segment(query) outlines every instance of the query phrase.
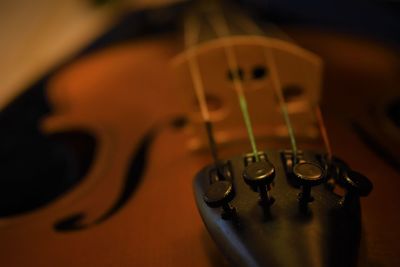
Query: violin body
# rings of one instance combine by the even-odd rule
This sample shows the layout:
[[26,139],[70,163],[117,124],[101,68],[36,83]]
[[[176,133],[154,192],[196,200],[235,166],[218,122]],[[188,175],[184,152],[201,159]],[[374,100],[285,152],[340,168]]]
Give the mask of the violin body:
[[[192,198],[191,181],[195,170],[206,164],[207,157],[192,157],[185,147],[179,145],[185,134],[168,127],[159,133],[149,149],[147,161],[152,163],[147,167],[136,192],[123,207],[124,212],[119,212],[104,222],[96,225],[96,219],[105,214],[116,201],[128,180],[129,167],[136,150],[143,138],[157,122],[162,124],[174,115],[179,114],[173,110],[175,104],[173,95],[169,94],[171,83],[166,72],[164,79],[152,79],[156,72],[167,69],[170,58],[175,52],[176,46],[174,42],[158,39],[154,41],[145,41],[135,44],[122,45],[88,58],[54,77],[48,92],[50,99],[60,104],[53,116],[43,121],[42,127],[48,132],[81,130],[89,132],[96,136],[97,152],[91,167],[82,182],[71,191],[62,196],[52,203],[30,213],[2,219],[1,248],[1,260],[3,266],[25,266],[31,264],[45,266],[115,265],[120,266],[148,266],[165,265],[178,266],[182,265],[203,266],[211,265],[213,260],[208,255],[209,249],[204,248],[214,246],[204,232]],[[65,230],[59,230],[56,226],[62,219],[84,212],[83,220]],[[152,110],[156,105],[159,114],[151,113],[150,117],[142,115],[146,109]],[[108,73],[118,67],[117,75],[110,81]],[[109,105],[119,107],[107,115],[96,112],[108,112],[112,110]],[[142,97],[136,101],[142,103],[142,107],[131,102],[138,96]],[[118,89],[130,93],[131,99],[124,93],[116,93]],[[155,72],[155,65],[147,62],[158,62],[159,66]],[[101,99],[101,87],[106,95]],[[97,77],[104,77],[108,82],[101,81]],[[148,91],[149,87],[158,88],[154,91]],[[94,110],[87,105],[97,105]],[[79,121],[74,121],[74,116],[79,116]],[[86,78],[77,80],[75,75]],[[66,86],[65,82],[75,84]],[[141,91],[149,93],[146,97]],[[109,91],[109,85],[115,89]],[[118,72],[125,69],[125,74]],[[87,75],[81,76],[82,70]]]
[[[84,132],[95,140],[95,150],[90,166],[80,182],[51,202],[25,213],[0,218],[0,264],[6,266],[223,266],[228,264],[205,230],[194,200],[192,188],[193,177],[212,160],[208,154],[188,149],[185,143],[188,139],[187,128],[172,123],[181,117],[184,110],[175,87],[176,82],[170,66],[171,59],[181,50],[180,39],[171,34],[111,46],[82,57],[60,69],[45,82],[47,100],[53,109],[36,125],[44,136],[50,136],[59,133]],[[328,194],[327,201],[312,203],[315,215],[322,214],[321,220],[292,219],[284,227],[278,223],[279,233],[267,229],[266,236],[287,233],[287,239],[298,233],[295,227],[303,229],[304,238],[296,238],[294,246],[286,248],[286,244],[276,244],[252,234],[257,242],[265,242],[270,249],[268,254],[255,253],[256,265],[269,261],[288,266],[395,266],[399,264],[398,247],[400,218],[395,211],[400,200],[397,192],[400,187],[399,175],[395,168],[368,147],[350,125],[351,119],[365,109],[365,103],[353,100],[364,93],[372,100],[377,86],[381,85],[389,91],[399,82],[396,72],[399,66],[391,50],[375,50],[378,46],[338,35],[334,42],[324,33],[291,30],[300,42],[317,51],[323,60],[327,59],[326,79],[322,99],[322,105],[334,152],[353,167],[368,176],[374,184],[374,190],[370,197],[361,201],[362,212],[356,209],[354,217],[331,222],[326,208],[333,209],[340,197],[321,186],[315,193],[315,198]],[[196,178],[196,201],[222,228],[231,222],[221,220],[219,211],[200,205],[205,188],[203,173]],[[239,142],[233,146],[225,146],[221,151],[221,157],[228,158],[233,154],[235,172],[241,173],[240,158],[248,149],[248,143]],[[380,64],[364,64],[349,66],[343,55],[362,45],[365,49],[355,54],[361,58],[376,57]],[[295,192],[299,190],[285,185],[283,176],[276,179],[279,201],[285,193],[292,195],[287,202],[296,202]],[[347,248],[354,252],[343,262],[330,261]],[[326,233],[308,243],[306,239],[315,234],[308,227],[326,229]],[[283,166],[278,152],[267,153],[280,170]],[[222,248],[237,253],[234,259],[242,263],[247,256],[241,255],[237,248],[228,247]],[[218,238],[217,243],[221,249],[224,239]],[[253,192],[249,191],[253,203],[257,201]],[[336,43],[341,45],[340,53],[334,49]],[[364,80],[361,86],[355,86],[362,76]],[[286,211],[287,219],[296,212]],[[238,190],[244,189],[245,184],[238,184]],[[299,245],[305,250],[295,252]],[[351,242],[344,242],[351,235]],[[234,234],[232,226],[226,226]],[[269,139],[266,144],[275,143]],[[254,211],[256,218],[260,211]],[[253,241],[245,240],[247,245]],[[221,231],[216,228],[209,231]]]

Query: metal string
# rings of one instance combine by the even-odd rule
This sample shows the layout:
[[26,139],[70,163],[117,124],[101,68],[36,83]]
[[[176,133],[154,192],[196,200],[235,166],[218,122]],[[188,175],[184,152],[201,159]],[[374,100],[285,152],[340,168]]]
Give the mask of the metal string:
[[264,49],[264,53],[266,62],[267,62],[267,66],[270,66],[270,70],[272,86],[276,95],[278,99],[279,105],[281,109],[288,132],[290,139],[292,150],[294,164],[297,160],[297,145],[293,127],[291,122],[285,101],[283,96],[281,83],[277,69],[275,59],[271,49]]
[[196,55],[195,50],[196,43],[198,39],[200,25],[192,15],[185,20],[185,45],[188,49],[185,51],[187,58],[190,72],[196,97],[199,104],[200,109],[202,117],[204,122],[209,145],[212,156],[214,161],[218,166],[219,160],[216,143],[213,133],[212,125],[210,115],[207,104],[206,96],[202,80],[199,66]]
[[[229,69],[233,72],[238,70],[238,65],[235,53],[231,42],[229,38],[222,38],[229,36],[229,29],[227,24],[223,16],[218,16],[214,15],[214,16],[209,17],[210,22],[215,30],[217,35],[221,40],[224,44],[224,50],[228,65]],[[232,80],[235,90],[237,94],[240,107],[243,117],[247,131],[251,147],[256,161],[260,160],[251,121],[248,109],[246,98],[244,92],[243,85],[237,72],[232,74]]]
[[320,107],[317,105],[315,109],[316,113],[316,116],[319,127],[324,144],[327,152],[328,161],[331,161],[332,157],[332,150],[329,138],[327,132],[326,128],[322,114]]

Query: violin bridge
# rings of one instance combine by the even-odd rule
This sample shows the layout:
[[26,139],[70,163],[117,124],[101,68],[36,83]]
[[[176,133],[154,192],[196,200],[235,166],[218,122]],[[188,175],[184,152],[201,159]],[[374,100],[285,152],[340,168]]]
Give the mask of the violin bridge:
[[[241,119],[242,115],[234,88],[233,77],[241,79],[256,139],[277,140],[287,140],[289,133],[281,114],[281,110],[272,86],[271,75],[271,67],[265,61],[265,51],[270,50],[274,57],[276,67],[282,86],[282,92],[297,140],[315,140],[319,138],[319,131],[317,126],[314,112],[312,107],[318,105],[320,99],[322,67],[321,58],[287,41],[263,36],[230,36],[207,41],[191,48],[177,56],[172,63],[175,70],[177,85],[181,91],[179,95],[189,120],[188,134],[189,138],[188,146],[190,150],[204,150],[208,148],[208,141],[198,103],[193,88],[194,87],[190,67],[190,60],[195,58],[203,88],[206,102],[214,132],[215,141],[219,145],[229,145],[247,140],[246,127]],[[224,56],[224,41],[226,37],[230,39],[237,61],[238,70],[231,70]]]

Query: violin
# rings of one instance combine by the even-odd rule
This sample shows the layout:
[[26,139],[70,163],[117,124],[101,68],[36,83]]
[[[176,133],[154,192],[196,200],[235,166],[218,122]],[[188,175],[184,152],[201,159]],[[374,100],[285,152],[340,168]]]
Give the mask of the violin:
[[[395,99],[397,93],[393,85],[398,84],[396,53],[369,42],[349,37],[299,29],[287,29],[301,42],[319,54],[300,47],[271,25],[258,26],[246,17],[225,7],[199,5],[184,16],[184,38],[175,31],[119,42],[83,55],[56,70],[38,84],[51,108],[36,119],[34,127],[42,138],[52,138],[49,161],[63,153],[59,175],[67,181],[57,196],[50,196],[47,202],[1,213],[0,222],[0,262],[5,266],[229,266],[353,266],[396,265],[400,260],[397,255],[400,219],[394,211],[400,199],[396,191],[399,183],[394,142],[386,157],[374,152],[360,136],[383,136],[379,129],[364,126],[368,119],[363,112],[366,105],[360,99],[375,100],[377,84],[385,88],[385,99]],[[395,127],[388,118],[381,130],[390,132],[384,143],[397,139],[390,128]],[[360,65],[352,66],[346,58],[350,55],[360,58]],[[327,64],[324,87],[321,91],[323,62]],[[14,111],[10,107],[0,120]],[[374,59],[373,65],[363,58]]]

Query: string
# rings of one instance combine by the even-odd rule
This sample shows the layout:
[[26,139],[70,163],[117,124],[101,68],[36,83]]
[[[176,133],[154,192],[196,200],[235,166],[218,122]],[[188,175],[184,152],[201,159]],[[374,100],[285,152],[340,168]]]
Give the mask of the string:
[[[243,117],[247,131],[253,153],[256,161],[259,161],[260,159],[257,148],[252,126],[247,104],[246,98],[244,94],[243,85],[238,76],[239,72],[233,73],[232,78],[233,85],[238,97],[240,107]],[[234,50],[229,38],[222,38],[221,41],[224,42],[224,50],[228,65],[229,69],[232,71],[238,70],[238,65]],[[209,18],[211,23],[219,38],[229,36],[229,30],[225,20],[222,16],[213,16]]]
[[273,53],[268,49],[264,49],[264,54],[267,66],[270,66],[270,74],[271,78],[272,86],[276,95],[278,99],[279,105],[281,109],[288,132],[291,144],[294,164],[297,160],[297,147],[296,140],[293,127],[290,120],[286,104],[283,95],[282,91],[281,82],[277,71],[275,59]]
[[[293,157],[295,163],[297,159],[297,145],[293,127],[291,122],[285,101],[283,96],[281,82],[278,73],[274,56],[270,49],[264,49],[264,55],[266,62],[267,66],[270,66],[270,73],[272,85],[276,96],[277,96],[279,105],[284,118],[285,124],[288,130],[289,137],[290,139]],[[264,32],[257,25],[248,20],[241,16],[237,16],[236,19],[238,22],[239,20],[242,27],[247,28],[247,32],[253,32],[257,34],[261,34]]]
[[[213,159],[216,165],[218,165],[219,159],[215,139],[213,133],[212,125],[206,99],[206,95],[201,77],[201,74],[195,52],[195,49],[187,49],[186,52],[187,59],[195,93],[200,109],[202,117],[204,122],[209,145]],[[185,44],[187,48],[191,47],[195,48],[195,44],[196,44],[199,33],[199,23],[191,15],[185,22]]]
[[316,116],[319,127],[324,144],[327,152],[328,160],[329,161],[331,161],[332,157],[332,150],[329,138],[327,132],[326,128],[322,114],[320,107],[317,105],[315,109],[316,113]]

